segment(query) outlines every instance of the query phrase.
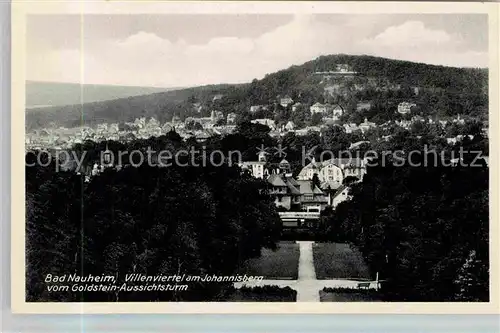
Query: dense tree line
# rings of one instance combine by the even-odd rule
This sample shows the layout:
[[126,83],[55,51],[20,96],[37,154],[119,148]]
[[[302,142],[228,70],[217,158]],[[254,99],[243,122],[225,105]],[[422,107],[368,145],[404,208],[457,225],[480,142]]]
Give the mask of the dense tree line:
[[[175,164],[168,167],[153,167],[146,165],[135,167],[124,166],[120,171],[111,168],[85,182],[83,176],[71,171],[56,172],[54,164],[47,167],[38,166],[26,167],[26,191],[27,223],[26,227],[27,301],[206,301],[216,297],[227,285],[220,283],[190,283],[188,291],[150,292],[49,292],[44,281],[46,274],[59,275],[75,273],[80,276],[105,274],[116,277],[118,284],[123,283],[125,274],[134,273],[172,275],[176,274],[203,275],[207,274],[232,275],[239,264],[248,258],[259,256],[261,247],[274,248],[280,233],[280,222],[274,205],[263,190],[267,184],[240,173],[239,167],[225,165],[218,167],[181,167]],[[180,141],[163,137],[159,140],[133,142],[122,148],[128,149],[145,147],[146,144],[171,145],[173,149],[180,149]],[[86,163],[91,165],[100,151],[104,150],[103,143],[87,143],[85,148],[92,150]]]
[[398,167],[391,165],[370,167],[363,182],[351,187],[352,200],[341,203],[334,212],[324,219],[327,239],[342,242],[349,242],[359,247],[371,269],[374,278],[377,271],[382,281],[382,292],[387,299],[397,301],[489,301],[489,257],[488,169],[483,162],[482,167],[461,166],[451,167],[442,165],[415,167],[406,166]]
[[[280,223],[274,205],[264,193],[265,183],[241,174],[237,167],[181,167],[175,165],[167,168],[125,167],[120,171],[108,170],[86,183],[73,172],[54,172],[54,167],[26,167],[27,217],[27,276],[28,300],[92,300],[97,301],[138,300],[206,300],[219,297],[221,284],[193,285],[188,292],[145,294],[48,293],[43,282],[44,275],[49,273],[112,274],[121,280],[126,272],[144,272],[148,274],[175,274],[180,271],[190,274],[230,274],[242,260],[258,255],[262,246],[272,247],[280,234]],[[318,234],[323,240],[352,243],[361,250],[373,273],[378,272],[383,284],[384,299],[414,301],[483,301],[488,299],[488,213],[488,166],[445,166],[432,160],[432,156],[427,158],[427,166],[396,166],[390,158],[382,166],[370,167],[362,183],[352,185],[352,200],[341,203],[335,211],[327,210]],[[321,132],[300,136],[290,133],[279,139],[270,138],[268,126],[243,121],[238,125],[236,133],[222,137],[213,137],[203,144],[191,139],[185,142],[173,131],[164,136],[125,143],[88,141],[74,147],[74,151],[86,152],[85,166],[91,167],[107,147],[116,154],[121,150],[169,149],[173,152],[193,146],[198,150],[230,152],[240,151],[244,160],[255,160],[258,146],[264,145],[271,163],[282,160],[275,148],[281,143],[296,175],[303,166],[303,153],[312,150],[317,155],[327,149],[335,153],[348,149],[351,142],[367,139],[371,142],[358,149],[361,154],[368,149],[378,152],[422,151],[424,145],[443,153],[447,159],[462,148],[487,154],[488,141],[481,133],[481,123],[452,124],[444,128],[437,124],[416,123],[408,130],[392,125],[362,133],[348,133],[340,126],[327,127]],[[474,134],[474,138],[450,145],[440,135]],[[476,157],[474,153],[464,155],[464,163],[470,163]],[[422,162],[423,154],[412,157],[412,163]],[[384,135],[391,135],[389,140],[380,139]]]

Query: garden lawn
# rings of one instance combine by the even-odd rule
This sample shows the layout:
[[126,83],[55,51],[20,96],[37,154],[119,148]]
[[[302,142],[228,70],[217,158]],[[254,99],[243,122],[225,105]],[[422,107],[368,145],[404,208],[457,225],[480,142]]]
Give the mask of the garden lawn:
[[278,279],[282,280],[289,279],[297,279],[298,275],[298,267],[300,251],[297,243],[278,243],[278,249],[275,251],[268,249],[263,249],[259,258],[254,258],[244,262],[238,271],[240,275],[246,274],[248,276],[264,276],[264,279]]
[[313,245],[313,251],[314,265],[317,279],[342,279],[365,280],[369,280],[370,276],[368,267],[365,263],[360,252],[356,249],[352,248],[347,244],[339,243],[318,243]]

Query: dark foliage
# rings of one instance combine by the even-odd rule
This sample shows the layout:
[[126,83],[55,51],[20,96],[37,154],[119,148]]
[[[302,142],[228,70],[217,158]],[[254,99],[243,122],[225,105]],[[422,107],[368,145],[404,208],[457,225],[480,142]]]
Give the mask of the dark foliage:
[[[188,291],[147,292],[49,292],[44,281],[46,274],[108,275],[116,277],[119,286],[127,273],[139,273],[150,275],[206,275],[231,275],[239,264],[249,258],[258,256],[262,247],[274,248],[280,232],[280,221],[274,205],[263,190],[264,182],[242,175],[238,167],[225,165],[218,167],[182,167],[175,165],[164,167],[141,166],[133,167],[124,165],[121,170],[108,169],[84,183],[83,177],[72,172],[56,172],[54,167],[35,166],[26,168],[27,237],[26,242],[27,272],[27,301],[208,301],[228,285],[217,283],[190,283]],[[178,150],[182,143],[173,136],[138,141],[125,144],[114,143],[108,148],[132,150],[160,146]],[[91,166],[107,143],[87,143],[83,144],[88,154],[86,164]]]
[[360,249],[372,272],[372,279],[378,271],[382,280],[382,291],[389,300],[397,301],[489,301],[489,271],[488,232],[489,224],[488,201],[488,167],[452,166],[429,166],[431,167],[390,166],[370,168],[363,182],[352,188],[353,199],[340,204],[326,221],[328,238],[336,241],[353,243]]

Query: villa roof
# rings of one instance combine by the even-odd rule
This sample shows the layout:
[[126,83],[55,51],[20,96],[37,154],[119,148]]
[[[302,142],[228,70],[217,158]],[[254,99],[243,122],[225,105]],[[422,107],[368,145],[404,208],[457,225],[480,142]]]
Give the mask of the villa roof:
[[362,145],[363,144],[367,143],[368,144],[371,142],[369,141],[363,140],[365,141],[359,141],[351,144],[350,149],[356,148]]
[[362,161],[361,159],[356,157],[357,158],[335,158],[323,161],[324,162],[312,162],[308,164],[303,168],[306,169],[315,169],[324,167],[330,165],[344,166],[348,166],[361,167],[362,165]]
[[298,186],[299,184],[299,189],[301,194],[323,194],[323,191],[322,191],[309,180],[297,180]]
[[267,181],[274,186],[281,187],[287,187],[287,185],[283,180],[281,176],[277,174],[272,174],[268,177]]
[[324,193],[321,189],[316,186],[314,186],[313,193],[316,194],[324,194]]
[[341,194],[347,187],[346,185],[342,184],[337,190],[334,194],[333,197],[334,198]]
[[362,161],[361,159],[356,157],[357,158],[336,158],[323,161],[322,165],[324,166],[332,164],[340,166],[340,165],[361,167],[362,165]]
[[294,187],[299,186],[299,185],[296,179],[292,177],[288,177],[286,178],[287,182],[288,183],[289,183],[294,186]]
[[297,188],[298,184],[296,182],[293,178],[287,178],[286,180],[286,184],[289,189],[291,194],[294,195],[299,195],[301,194],[299,190]]
[[325,182],[321,183],[321,187],[325,189],[329,189],[334,190],[338,189],[342,184],[341,184],[337,181],[323,181]]
[[264,165],[268,163],[264,161],[244,161],[240,163],[240,166],[244,166],[259,165]]

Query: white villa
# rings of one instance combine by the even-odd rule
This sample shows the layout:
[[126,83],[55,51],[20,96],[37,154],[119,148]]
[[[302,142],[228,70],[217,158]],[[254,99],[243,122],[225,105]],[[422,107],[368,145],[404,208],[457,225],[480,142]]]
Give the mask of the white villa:
[[322,114],[326,114],[327,112],[327,106],[318,102],[314,104],[310,107],[310,110],[311,114],[321,113]]
[[257,119],[251,120],[251,123],[255,124],[259,124],[267,126],[272,130],[274,130],[276,129],[276,125],[274,120],[272,119],[264,118],[262,119]]
[[405,102],[400,102],[398,106],[398,113],[403,114],[407,114],[411,112],[411,109],[412,107],[416,107],[416,105],[415,103]]
[[253,177],[261,179],[264,179],[264,176],[268,177],[265,171],[265,165],[267,164],[266,153],[261,151],[258,155],[258,160],[256,161],[251,161],[243,162],[239,164],[240,168],[244,170],[248,170],[252,175]]
[[364,133],[370,129],[377,126],[376,125],[376,124],[372,122],[370,122],[365,118],[363,123],[360,123],[358,127]]
[[342,185],[345,178],[349,176],[355,177],[361,181],[366,173],[366,162],[359,158],[353,158],[337,158],[331,159],[321,162],[316,162],[314,159],[299,172],[298,179],[301,180],[312,180],[316,173],[323,189],[329,187],[332,189],[337,189]]

